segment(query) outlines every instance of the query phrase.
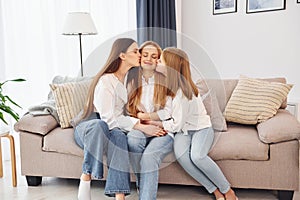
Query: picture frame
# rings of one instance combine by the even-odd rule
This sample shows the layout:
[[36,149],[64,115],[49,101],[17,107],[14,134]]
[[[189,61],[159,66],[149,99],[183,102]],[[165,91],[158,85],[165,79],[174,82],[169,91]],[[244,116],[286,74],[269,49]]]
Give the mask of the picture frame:
[[213,0],[213,15],[224,14],[228,13],[232,13],[237,12],[237,0]]
[[[285,10],[286,6],[286,0],[267,0],[269,1],[261,0],[247,0],[246,5],[246,12],[247,14],[260,12],[264,12],[281,10]],[[299,1],[300,1],[300,0],[296,0]]]
[[300,3],[300,0],[297,0],[297,3]]

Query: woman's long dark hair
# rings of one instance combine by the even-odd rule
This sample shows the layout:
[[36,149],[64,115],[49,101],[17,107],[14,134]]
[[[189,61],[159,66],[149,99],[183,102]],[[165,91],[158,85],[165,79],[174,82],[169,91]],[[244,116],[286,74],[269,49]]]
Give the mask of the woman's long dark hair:
[[94,111],[94,107],[93,103],[94,99],[94,91],[97,84],[101,76],[106,73],[112,73],[116,72],[119,68],[121,64],[120,53],[125,53],[132,44],[136,42],[136,41],[130,38],[118,38],[113,44],[108,58],[104,66],[96,75],[93,79],[93,80],[90,86],[86,102],[83,113],[81,117],[83,119],[87,117]]

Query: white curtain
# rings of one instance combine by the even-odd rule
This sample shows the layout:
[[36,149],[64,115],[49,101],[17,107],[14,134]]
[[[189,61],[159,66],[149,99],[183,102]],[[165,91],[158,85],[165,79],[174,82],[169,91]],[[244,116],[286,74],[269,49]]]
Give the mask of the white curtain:
[[[62,27],[66,16],[68,12],[81,11],[90,12],[96,26],[98,33],[97,35],[87,35],[82,36],[83,61],[87,58],[90,53],[102,43],[110,38],[122,33],[136,29],[136,21],[135,0],[29,0],[0,0],[0,83],[4,80],[18,78],[23,78],[28,81],[20,83],[8,83],[5,87],[5,92],[11,96],[11,97],[24,108],[19,110],[20,115],[24,114],[27,110],[29,106],[37,105],[46,101],[48,92],[50,91],[49,84],[55,75],[70,76],[75,76],[79,75],[80,69],[79,41],[79,36],[68,36],[62,35]],[[13,119],[10,124],[14,124]]]
[[31,105],[41,103],[46,100],[49,89],[49,84],[55,75],[71,76],[75,76],[79,75],[80,67],[79,44],[79,36],[62,36],[62,27],[66,16],[68,12],[77,11],[85,11],[90,12],[96,26],[98,33],[97,35],[86,35],[82,36],[83,61],[84,61],[93,50],[106,40],[124,32],[136,29],[135,4],[135,0],[114,0],[110,1],[104,0],[35,0],[1,0],[0,7],[0,60],[1,73],[0,80],[16,78],[24,78],[28,81],[21,83],[11,83],[7,84],[7,91],[21,104],[24,109]]

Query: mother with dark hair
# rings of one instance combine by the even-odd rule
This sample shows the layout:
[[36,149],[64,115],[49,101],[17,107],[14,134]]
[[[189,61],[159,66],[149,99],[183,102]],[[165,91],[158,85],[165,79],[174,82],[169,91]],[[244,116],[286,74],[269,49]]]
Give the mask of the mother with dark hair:
[[[84,109],[81,122],[75,128],[74,136],[76,142],[84,151],[84,157],[78,193],[78,199],[82,199],[87,200],[91,199],[90,188],[91,177],[98,179],[103,178],[103,155],[107,151],[107,159],[108,171],[105,188],[105,194],[108,196],[113,196],[118,200],[124,200],[126,195],[130,193],[130,176],[129,172],[130,168],[126,133],[134,128],[145,131],[153,131],[157,132],[160,129],[155,126],[147,126],[140,123],[138,119],[124,115],[123,112],[128,99],[126,86],[127,72],[133,67],[140,65],[140,55],[138,45],[135,40],[128,38],[120,38],[114,42],[109,56],[102,70],[97,73],[92,82],[89,90],[87,102]],[[101,120],[97,115],[101,117]]]

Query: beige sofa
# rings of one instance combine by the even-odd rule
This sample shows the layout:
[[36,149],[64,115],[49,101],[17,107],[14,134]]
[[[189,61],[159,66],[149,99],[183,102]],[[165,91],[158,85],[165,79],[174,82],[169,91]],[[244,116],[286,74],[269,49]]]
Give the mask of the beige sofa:
[[[233,123],[227,123],[227,131],[216,132],[214,144],[209,154],[218,164],[234,188],[248,188],[278,190],[279,199],[292,199],[294,191],[297,191],[299,187],[299,145],[300,127],[298,122],[289,112],[284,109],[287,106],[285,101],[275,116],[268,120],[257,125],[244,125]],[[52,115],[33,116],[28,114],[21,118],[21,120],[15,124],[15,130],[20,133],[21,165],[22,175],[26,175],[28,185],[33,186],[39,185],[44,177],[79,178],[81,173],[81,169],[83,157],[83,152],[76,144],[73,137],[73,128],[68,128],[62,129]],[[161,184],[199,185],[196,181],[191,178],[180,166],[175,160],[173,154],[169,154],[163,162],[159,178]],[[230,97],[238,82],[237,78],[230,80],[210,80],[198,82],[199,89],[205,91],[209,90],[215,92],[218,105],[212,105],[213,107],[217,106],[223,112]],[[272,81],[286,82],[284,78],[270,79]],[[213,104],[213,100],[209,102]]]

